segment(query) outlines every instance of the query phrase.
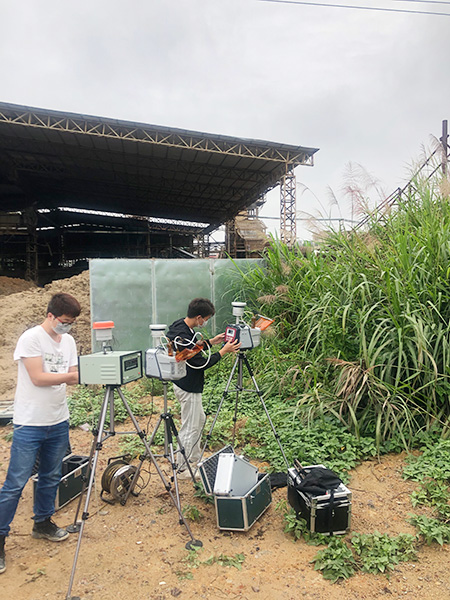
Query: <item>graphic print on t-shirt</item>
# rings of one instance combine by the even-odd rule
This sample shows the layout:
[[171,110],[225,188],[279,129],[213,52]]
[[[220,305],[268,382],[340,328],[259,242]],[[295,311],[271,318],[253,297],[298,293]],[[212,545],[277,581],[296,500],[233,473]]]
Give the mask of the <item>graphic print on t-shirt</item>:
[[45,352],[44,355],[44,370],[48,372],[53,373],[67,372],[67,360],[64,360],[64,356],[61,352],[49,353]]

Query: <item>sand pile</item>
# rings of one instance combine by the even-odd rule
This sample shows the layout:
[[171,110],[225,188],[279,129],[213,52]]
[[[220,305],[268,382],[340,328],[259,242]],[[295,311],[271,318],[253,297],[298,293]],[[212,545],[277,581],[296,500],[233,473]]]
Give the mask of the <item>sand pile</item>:
[[46,315],[47,304],[52,295],[59,292],[69,293],[78,299],[82,307],[82,312],[71,332],[77,343],[78,352],[86,353],[90,351],[91,344],[90,321],[90,299],[89,270],[70,278],[58,280],[41,288],[29,282],[14,278],[0,277],[0,400],[12,400],[14,395],[17,367],[13,359],[13,353],[18,337],[26,330],[43,322]]
[[13,278],[2,276],[0,276],[0,296],[8,295],[30,289],[38,288],[35,283],[18,278]]

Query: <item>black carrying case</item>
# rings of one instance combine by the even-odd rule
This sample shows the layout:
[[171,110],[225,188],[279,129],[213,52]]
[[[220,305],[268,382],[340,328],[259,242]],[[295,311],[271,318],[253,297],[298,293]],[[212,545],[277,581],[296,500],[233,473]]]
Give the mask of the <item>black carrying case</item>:
[[[313,494],[297,489],[302,477],[297,468],[288,468],[288,501],[290,505],[296,512],[297,516],[305,520],[310,531],[327,535],[340,534],[345,534],[350,530],[351,522],[351,507],[352,493],[342,482],[335,490],[319,495]],[[320,468],[325,469],[324,465],[311,465],[302,468],[306,474],[313,468]]]
[[[73,499],[80,495],[86,476],[89,460],[88,456],[82,456],[71,454],[64,457],[62,465],[62,475],[55,500],[55,511],[59,510]],[[38,474],[35,474],[31,479],[33,483],[33,497],[34,497],[36,486],[38,479]]]

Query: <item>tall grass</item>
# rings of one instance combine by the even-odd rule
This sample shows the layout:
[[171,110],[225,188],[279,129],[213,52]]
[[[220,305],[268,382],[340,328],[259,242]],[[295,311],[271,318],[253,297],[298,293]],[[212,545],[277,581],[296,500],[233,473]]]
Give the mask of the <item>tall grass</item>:
[[331,415],[349,426],[357,434],[374,435],[379,445],[395,437],[409,446],[418,432],[438,427],[445,438],[450,433],[450,288],[450,212],[449,199],[436,184],[415,182],[408,197],[404,198],[390,214],[372,217],[366,232],[331,232],[319,247],[291,250],[274,239],[266,253],[265,265],[242,274],[241,293],[251,306],[276,319],[276,336],[258,358],[264,376],[269,360],[277,362],[276,376],[270,378],[271,386],[278,385],[277,391],[296,398],[296,418]]

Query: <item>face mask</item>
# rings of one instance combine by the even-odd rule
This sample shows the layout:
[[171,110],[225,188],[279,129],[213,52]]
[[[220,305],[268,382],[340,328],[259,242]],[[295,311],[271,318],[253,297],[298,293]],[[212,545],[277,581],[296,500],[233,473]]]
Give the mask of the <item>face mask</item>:
[[72,326],[72,324],[59,322],[53,327],[53,331],[58,334],[62,334],[67,333],[71,330]]

